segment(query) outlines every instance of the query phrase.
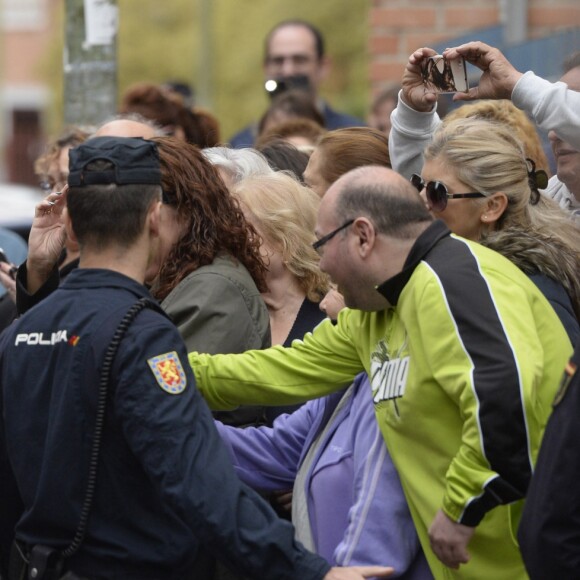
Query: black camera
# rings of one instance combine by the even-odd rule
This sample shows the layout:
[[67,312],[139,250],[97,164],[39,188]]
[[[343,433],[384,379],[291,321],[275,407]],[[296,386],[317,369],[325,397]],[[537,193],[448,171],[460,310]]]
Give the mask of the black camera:
[[276,79],[270,79],[265,82],[265,88],[268,94],[271,99],[289,90],[302,90],[306,92],[312,92],[312,88],[309,77],[305,75],[292,75],[294,76],[283,77]]

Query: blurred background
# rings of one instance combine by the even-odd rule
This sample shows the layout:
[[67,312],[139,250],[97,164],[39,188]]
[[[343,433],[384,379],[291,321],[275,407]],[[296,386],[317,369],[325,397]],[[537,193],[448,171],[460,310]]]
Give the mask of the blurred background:
[[[482,40],[499,47],[521,71],[530,69],[554,81],[561,75],[561,64],[566,55],[580,48],[580,0],[161,0],[98,0],[118,4],[119,20],[117,43],[118,95],[134,82],[178,80],[192,85],[196,105],[209,109],[219,120],[224,142],[238,129],[259,117],[269,103],[264,88],[262,66],[264,37],[271,27],[285,18],[300,18],[310,21],[323,31],[333,70],[322,86],[322,94],[335,108],[366,119],[372,99],[382,88],[400,80],[408,54],[420,46],[431,46],[439,51],[467,40]],[[63,125],[63,48],[65,44],[65,0],[2,0],[1,28],[0,145],[0,182],[36,185],[32,162],[41,152],[48,136],[57,134]]]

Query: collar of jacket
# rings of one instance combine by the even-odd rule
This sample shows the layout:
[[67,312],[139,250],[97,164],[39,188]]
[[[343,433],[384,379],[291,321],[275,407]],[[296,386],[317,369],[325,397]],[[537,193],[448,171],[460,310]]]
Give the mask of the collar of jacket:
[[402,291],[408,282],[416,267],[430,251],[441,239],[450,235],[450,231],[442,220],[437,220],[430,224],[416,240],[411,249],[401,272],[377,286],[377,291],[385,297],[391,305],[395,306]]

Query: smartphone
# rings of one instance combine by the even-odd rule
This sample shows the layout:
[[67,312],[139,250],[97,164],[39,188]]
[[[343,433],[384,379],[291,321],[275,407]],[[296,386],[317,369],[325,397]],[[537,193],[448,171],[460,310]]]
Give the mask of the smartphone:
[[[11,265],[11,261],[10,261],[2,248],[0,248],[0,262],[4,262]],[[11,278],[15,280],[16,276],[17,268],[14,266],[12,266],[8,273]]]
[[427,59],[423,66],[422,72],[424,85],[434,92],[444,93],[468,92],[469,88],[465,60],[461,58],[450,60],[445,59],[442,55],[435,55]]

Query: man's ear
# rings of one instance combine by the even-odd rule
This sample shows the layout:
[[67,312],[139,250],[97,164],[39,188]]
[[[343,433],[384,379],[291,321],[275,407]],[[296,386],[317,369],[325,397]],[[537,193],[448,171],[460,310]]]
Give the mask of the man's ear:
[[508,199],[506,194],[500,191],[495,193],[488,197],[487,197],[485,202],[482,206],[482,211],[480,215],[480,220],[485,224],[491,226],[497,222],[506,210],[508,205]]
[[62,220],[63,220],[66,233],[68,240],[73,243],[78,247],[78,240],[75,233],[73,229],[72,222],[68,211],[65,209],[62,215]]
[[358,217],[353,223],[352,227],[357,239],[357,246],[356,248],[362,258],[366,258],[371,252],[374,247],[376,239],[376,234],[374,226],[368,218],[364,217]]
[[153,237],[159,237],[161,214],[162,201],[156,200],[151,204],[147,214],[146,221],[146,226],[152,238]]

